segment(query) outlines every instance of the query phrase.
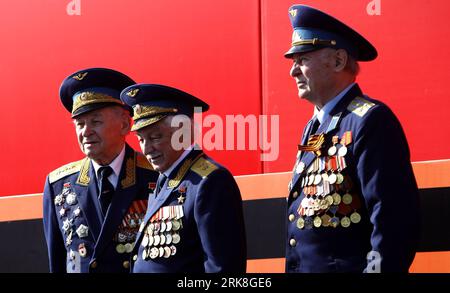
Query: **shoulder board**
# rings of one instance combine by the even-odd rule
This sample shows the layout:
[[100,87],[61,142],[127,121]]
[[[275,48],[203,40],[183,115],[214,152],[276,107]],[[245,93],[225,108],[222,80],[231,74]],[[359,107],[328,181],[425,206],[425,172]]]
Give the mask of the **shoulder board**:
[[149,163],[147,159],[142,153],[136,152],[136,163],[137,167],[150,170],[154,170],[154,169],[150,163]]
[[349,111],[359,116],[359,117],[363,117],[368,111],[371,107],[372,108],[375,104],[361,97],[356,97],[349,105],[347,108]]
[[201,157],[192,165],[191,170],[193,171],[199,175],[203,178],[205,178],[211,173],[215,170],[218,169],[218,166],[213,163],[205,158],[203,157]]
[[49,174],[49,183],[53,183],[67,176],[75,173],[80,171],[83,163],[84,159],[78,161],[67,164],[53,171]]

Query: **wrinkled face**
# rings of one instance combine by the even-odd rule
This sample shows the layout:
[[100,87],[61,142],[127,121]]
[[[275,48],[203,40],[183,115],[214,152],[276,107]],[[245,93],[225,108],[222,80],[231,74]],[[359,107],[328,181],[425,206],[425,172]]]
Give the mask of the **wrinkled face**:
[[140,146],[143,153],[152,165],[154,169],[160,172],[164,172],[181,156],[184,151],[183,149],[179,150],[174,149],[171,143],[172,134],[178,128],[171,127],[166,118],[156,123],[143,128],[136,131]]
[[333,84],[333,76],[334,68],[333,63],[335,60],[333,53],[334,49],[325,48],[310,52],[294,54],[293,57],[293,63],[290,74],[294,79],[297,85],[299,97],[307,100],[315,104],[318,102],[329,99],[330,91]]
[[86,113],[74,118],[74,122],[79,144],[81,149],[84,154],[101,165],[109,164],[120,152],[124,145],[126,136],[130,130],[130,125],[128,115],[126,111],[119,107],[106,107]]

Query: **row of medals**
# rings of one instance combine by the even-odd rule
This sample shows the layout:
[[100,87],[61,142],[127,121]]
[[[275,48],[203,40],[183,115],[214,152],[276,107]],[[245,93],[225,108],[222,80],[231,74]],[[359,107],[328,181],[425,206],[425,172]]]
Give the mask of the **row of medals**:
[[[300,186],[303,190],[304,196],[297,211],[300,216],[296,223],[297,228],[301,229],[308,228],[331,227],[335,228],[339,226],[346,228],[361,221],[361,216],[356,210],[360,204],[358,199],[350,194],[351,184],[350,178],[345,178],[341,172],[345,169],[347,165],[345,159],[347,152],[347,148],[344,144],[338,149],[338,145],[333,145],[328,150],[328,156],[316,157],[308,169],[305,175],[302,176]],[[296,168],[297,173],[303,172],[305,165],[301,161]],[[340,218],[336,215],[338,211],[345,216]]]
[[143,224],[140,229],[145,231],[142,239],[141,246],[143,247],[142,258],[144,260],[154,259],[163,257],[168,258],[175,255],[177,251],[177,249],[175,245],[179,243],[181,239],[179,232],[182,227],[182,219],[184,214],[182,205],[176,205],[172,206],[165,206],[159,209],[152,217],[145,228]]
[[119,243],[116,246],[116,251],[120,254],[127,253],[131,253],[134,248],[134,244],[138,228],[142,224],[145,213],[128,213],[124,218],[121,225],[119,226],[118,231],[114,238],[114,241]]
[[[60,194],[56,195],[54,199],[54,203],[56,207],[61,207],[58,211],[60,217],[63,221],[62,229],[66,238],[65,240],[65,244],[68,248],[72,244],[74,232],[73,225],[75,218],[80,216],[81,210],[79,206],[76,206],[78,202],[76,193],[72,191],[70,181],[63,184],[63,189]],[[80,239],[87,237],[89,229],[86,225],[81,224],[74,230]],[[84,243],[80,243],[78,247],[78,251],[81,257],[86,257],[88,252]],[[71,249],[70,254],[70,258],[73,259],[75,258],[74,252]],[[72,208],[75,208],[72,213],[71,210]],[[73,216],[69,218],[69,214]]]

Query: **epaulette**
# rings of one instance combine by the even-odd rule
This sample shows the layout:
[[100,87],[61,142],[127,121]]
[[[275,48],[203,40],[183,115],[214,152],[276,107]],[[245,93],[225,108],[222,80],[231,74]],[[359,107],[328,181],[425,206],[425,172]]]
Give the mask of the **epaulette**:
[[205,178],[211,173],[215,170],[218,169],[218,166],[213,163],[205,158],[203,157],[201,157],[192,165],[191,170],[193,171],[199,175],[203,178]]
[[142,153],[136,152],[137,156],[136,157],[136,163],[137,167],[146,169],[150,170],[154,170],[154,169],[150,163],[149,163],[147,159]]
[[62,178],[80,171],[83,163],[84,159],[78,161],[70,163],[58,168],[50,173],[48,177],[49,179],[49,183],[53,183],[57,181]]
[[363,117],[368,111],[368,110],[374,106],[375,106],[375,104],[361,97],[356,97],[349,105],[347,108],[349,111],[359,116],[359,117]]

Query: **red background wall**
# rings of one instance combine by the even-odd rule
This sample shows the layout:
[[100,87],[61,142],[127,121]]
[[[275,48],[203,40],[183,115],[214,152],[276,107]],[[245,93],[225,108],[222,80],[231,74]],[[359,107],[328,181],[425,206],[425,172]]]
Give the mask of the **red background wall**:
[[[294,2],[285,0],[173,0],[131,1],[109,0],[81,0],[81,16],[68,16],[65,9],[70,0],[0,0],[0,81],[1,93],[0,122],[2,133],[0,147],[0,196],[41,192],[46,174],[61,165],[81,158],[70,116],[61,105],[58,95],[59,83],[70,73],[86,67],[112,67],[129,75],[139,82],[162,83],[178,87],[202,98],[212,106],[209,113],[222,115],[280,114],[280,152],[278,161],[261,163],[259,151],[215,151],[209,152],[216,160],[229,167],[234,175],[284,171],[290,170],[294,160],[296,145],[304,124],[312,114],[312,106],[297,98],[295,86],[289,75],[290,61],[282,56],[289,47],[292,32],[287,15],[287,8]],[[447,120],[447,109],[450,104],[445,88],[450,61],[447,57],[450,29],[447,23],[450,5],[448,1],[381,0],[381,15],[369,16],[365,9],[370,0],[306,1],[302,4],[309,4],[336,16],[368,38],[378,48],[379,58],[373,62],[361,64],[362,70],[358,81],[367,94],[389,104],[401,121],[408,137],[413,161],[450,158],[450,124]],[[133,134],[128,138],[133,146],[138,147]]]
[[[372,97],[383,101],[391,107],[401,121],[410,144],[412,161],[444,159],[450,158],[450,124],[448,120],[448,109],[450,105],[450,97],[445,88],[449,78],[450,59],[448,55],[450,28],[448,21],[450,14],[450,2],[442,0],[431,1],[381,0],[381,15],[369,16],[365,9],[371,0],[344,0],[340,1],[314,0],[297,1],[315,7],[330,13],[355,29],[372,42],[380,54],[374,62],[361,62],[361,72],[357,80],[365,93]],[[287,0],[262,0],[263,24],[262,28],[263,100],[265,114],[280,114],[281,133],[280,138],[280,161],[266,163],[264,172],[287,171],[289,164],[293,165],[298,141],[304,126],[314,113],[311,104],[297,98],[295,84],[288,74],[292,61],[280,57],[288,49],[292,30],[287,15],[287,9],[295,2]]]

